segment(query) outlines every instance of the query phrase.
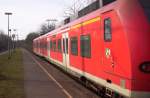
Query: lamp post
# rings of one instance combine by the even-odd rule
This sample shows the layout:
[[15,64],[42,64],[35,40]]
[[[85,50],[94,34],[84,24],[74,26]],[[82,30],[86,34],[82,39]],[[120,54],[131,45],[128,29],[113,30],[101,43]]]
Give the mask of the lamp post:
[[13,29],[14,31],[15,36],[14,34],[15,37],[13,38],[16,38],[14,41],[14,48],[16,49],[18,39],[17,41],[17,37],[17,29]]
[[6,14],[8,17],[8,50],[9,54],[8,59],[10,59],[11,55],[10,51],[10,47],[9,36],[9,30],[10,32],[9,25],[9,16],[12,15],[12,13],[10,12],[5,12],[5,16]]
[[10,56],[11,58],[12,50],[12,44],[13,46],[12,41],[12,29],[9,29],[9,38],[10,36],[9,44]]
[[14,33],[15,33],[15,37],[16,41],[15,46],[16,47],[18,48],[19,46],[19,37],[18,30],[17,29],[13,29]]
[[16,35],[14,34],[12,34],[12,46],[13,52],[15,49],[15,45],[16,47],[15,43],[15,39]]

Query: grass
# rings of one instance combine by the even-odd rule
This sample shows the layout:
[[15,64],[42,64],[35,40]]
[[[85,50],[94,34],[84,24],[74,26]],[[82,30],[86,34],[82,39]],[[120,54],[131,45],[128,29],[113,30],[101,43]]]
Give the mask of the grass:
[[11,59],[8,59],[8,54],[6,54],[0,55],[0,98],[24,98],[24,85],[23,80],[24,82],[24,78],[23,71],[24,73],[23,64],[22,53],[20,49],[17,49],[16,52],[13,52],[12,55]]

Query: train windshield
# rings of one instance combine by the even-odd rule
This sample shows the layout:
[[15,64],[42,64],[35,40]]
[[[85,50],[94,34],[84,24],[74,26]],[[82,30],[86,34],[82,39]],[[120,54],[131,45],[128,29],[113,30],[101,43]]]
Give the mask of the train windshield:
[[149,21],[150,23],[150,0],[139,0],[140,3],[144,9],[146,15],[147,15]]

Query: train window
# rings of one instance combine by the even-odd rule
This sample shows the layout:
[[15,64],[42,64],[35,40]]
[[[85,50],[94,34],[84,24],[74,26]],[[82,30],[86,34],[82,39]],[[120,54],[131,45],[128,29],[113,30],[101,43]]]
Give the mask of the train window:
[[104,6],[113,2],[117,0],[103,0],[103,6]]
[[63,38],[63,52],[67,54],[68,54],[68,38]]
[[56,51],[56,41],[57,40],[53,41],[53,51]]
[[66,53],[65,48],[65,39],[63,37],[63,52]]
[[58,39],[58,52],[61,52],[61,39]]
[[43,49],[45,49],[45,42],[43,42]]
[[44,48],[45,50],[47,46],[45,42],[44,43]]
[[80,38],[80,50],[81,54],[79,54],[83,57],[85,57],[90,58],[91,56],[91,40],[90,35],[81,35]]
[[77,37],[72,37],[71,40],[71,54],[74,55],[78,55],[78,41]]
[[150,0],[139,0],[140,3],[144,10],[145,14],[147,17],[150,23]]
[[112,31],[111,28],[112,30],[111,25],[111,19],[110,18],[106,18],[104,21],[104,38],[105,42],[110,42],[112,39]]
[[43,49],[45,49],[45,42],[43,42]]
[[53,44],[51,40],[50,42],[50,50],[54,49],[53,48]]
[[45,49],[47,49],[47,43],[45,41]]
[[68,55],[68,38],[66,38],[66,52]]
[[41,42],[41,47],[43,50],[43,42]]
[[40,42],[39,41],[38,48],[41,48]]

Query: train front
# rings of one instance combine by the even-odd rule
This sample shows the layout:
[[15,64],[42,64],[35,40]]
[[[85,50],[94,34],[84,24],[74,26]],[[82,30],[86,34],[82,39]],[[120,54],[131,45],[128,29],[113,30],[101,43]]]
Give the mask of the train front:
[[130,56],[131,76],[131,98],[150,98],[150,0],[120,0],[120,6],[119,12],[121,17],[125,32],[126,32],[126,37],[127,39],[130,52]]

